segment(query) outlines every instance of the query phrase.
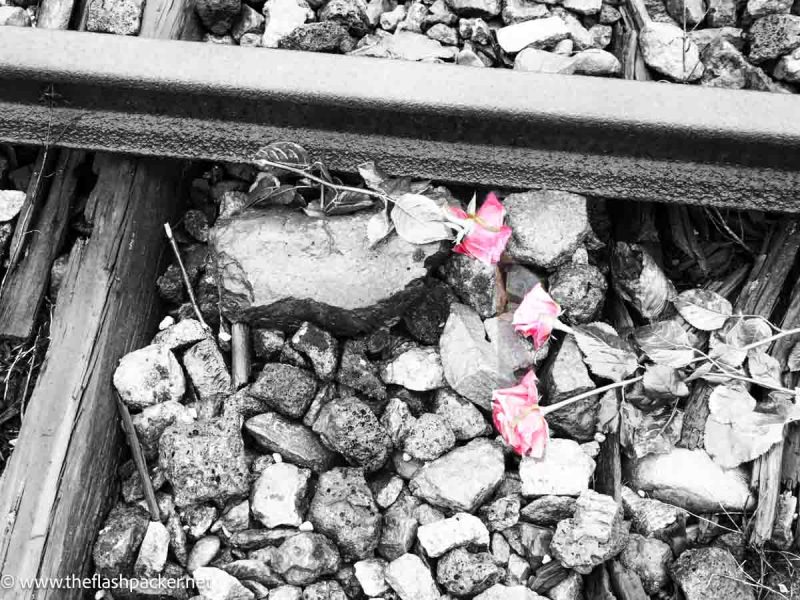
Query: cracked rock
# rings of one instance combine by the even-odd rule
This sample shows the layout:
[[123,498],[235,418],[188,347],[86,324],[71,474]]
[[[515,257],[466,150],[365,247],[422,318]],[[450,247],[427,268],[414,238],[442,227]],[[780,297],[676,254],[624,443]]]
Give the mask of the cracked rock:
[[445,383],[440,354],[436,348],[430,347],[411,347],[386,363],[381,370],[381,378],[387,384],[395,384],[416,391],[428,391],[443,387]]
[[207,335],[200,322],[195,319],[183,319],[177,323],[157,333],[153,339],[151,344],[160,344],[166,346],[171,350],[182,350],[205,339]]
[[668,568],[673,559],[673,554],[669,545],[662,541],[654,538],[647,538],[638,534],[630,534],[627,545],[619,557],[620,561],[624,567],[636,573],[639,577],[646,592],[651,595],[656,594],[670,582]]
[[302,532],[284,541],[279,547],[272,565],[284,578],[287,583],[294,585],[308,585],[326,575],[333,575],[339,569],[340,563],[339,553],[335,545],[326,536],[316,533]]
[[268,528],[273,528],[281,525],[298,526],[303,522],[307,501],[308,486],[311,473],[309,469],[302,469],[288,463],[276,463],[265,468],[254,485],[251,494],[252,515]]
[[497,280],[497,270],[495,266],[487,265],[466,255],[453,253],[441,269],[442,276],[462,302],[472,308],[483,318],[493,317],[504,302],[502,298],[501,287]]
[[349,340],[344,345],[339,368],[336,377],[337,381],[371,397],[381,400],[387,396],[385,386],[380,378],[378,368],[367,359],[359,345],[355,341]]
[[220,351],[215,342],[209,338],[205,339],[191,347],[183,354],[182,361],[187,374],[198,396],[199,402],[208,407],[216,407],[221,406],[222,400],[232,393],[230,374]]
[[155,576],[163,571],[166,565],[170,539],[170,535],[167,529],[161,522],[155,521],[151,521],[148,526],[140,547],[139,552],[134,568],[135,573],[147,577],[151,577]]
[[479,511],[479,515],[487,525],[490,531],[501,531],[513,526],[518,522],[520,513],[520,498],[517,494],[499,497],[481,507]]
[[570,518],[574,515],[576,504],[576,499],[570,496],[562,496],[548,495],[537,498],[521,509],[520,514],[520,518],[525,521],[541,526],[555,526],[562,520]]
[[279,453],[285,460],[316,472],[323,472],[329,469],[335,459],[335,454],[323,445],[318,436],[309,428],[289,420],[275,413],[270,412],[253,417],[245,423],[245,429],[262,449],[266,451]]
[[[563,20],[555,16],[551,16],[515,23],[501,28],[496,31],[498,43],[506,53],[515,53],[527,47],[538,49],[550,48],[560,41],[569,37],[569,30]],[[511,224],[509,215],[509,221],[513,232],[507,253],[509,251],[518,228]],[[514,196],[519,196],[519,194],[513,194],[504,201],[508,211],[508,200]],[[558,194],[564,192],[545,192]],[[529,194],[538,192],[526,192]]]
[[601,271],[592,265],[571,263],[560,267],[551,279],[549,292],[552,297],[562,308],[567,318],[574,324],[588,323],[595,320],[602,308],[607,290],[607,282]]
[[388,591],[389,587],[385,579],[385,572],[388,563],[382,559],[367,559],[354,563],[355,575],[364,593],[369,597],[373,597],[380,596]]
[[133,425],[146,458],[153,459],[158,455],[158,441],[166,428],[176,421],[186,423],[193,422],[196,417],[193,410],[175,401],[170,400],[152,405],[145,408],[139,413],[132,416]]
[[[426,285],[424,293],[418,301],[410,307],[403,317],[403,322],[411,337],[423,344],[437,344],[450,312],[450,305],[456,298],[452,290],[445,284],[437,279]],[[443,0],[437,1],[443,4]]]
[[213,567],[200,567],[193,574],[193,579],[198,590],[203,596],[209,600],[254,600],[255,595],[242,585],[239,580],[220,569]]
[[632,531],[647,537],[654,537],[669,542],[673,533],[685,534],[685,525],[686,513],[681,509],[669,504],[650,498],[643,498],[624,485],[622,491],[622,500],[626,518],[630,519],[632,524]]
[[291,345],[298,351],[308,358],[313,366],[317,377],[325,381],[333,379],[338,365],[338,342],[332,335],[309,322],[304,322],[291,339]]
[[694,81],[703,76],[704,68],[699,56],[699,51],[695,43],[678,26],[667,23],[649,22],[641,29],[639,43],[645,63],[654,70],[676,81]]
[[265,407],[276,411],[285,416],[297,419],[303,416],[314,398],[317,390],[316,381],[311,373],[303,369],[290,365],[278,363],[266,363],[257,379],[248,389],[248,395],[264,403]]
[[522,494],[527,497],[531,497],[551,495],[566,496],[577,496],[589,488],[589,481],[595,470],[595,461],[586,454],[578,443],[571,440],[556,438],[550,440],[545,456],[541,459],[536,459],[532,457],[523,457],[521,461],[519,471],[522,482]]
[[462,548],[457,548],[444,555],[437,563],[437,581],[449,592],[457,596],[467,596],[476,594],[484,591],[499,581],[505,572],[493,560],[491,555],[487,552],[471,553]]
[[460,512],[449,518],[420,526],[417,531],[417,537],[422,547],[429,557],[436,558],[455,548],[472,545],[486,548],[489,544],[489,531],[479,518],[467,513]]
[[435,460],[454,446],[456,439],[446,420],[438,415],[430,413],[424,413],[414,421],[403,441],[403,449],[414,458],[425,461]]
[[121,574],[131,573],[140,547],[147,531],[149,520],[148,513],[140,507],[133,507],[120,504],[114,507],[109,514],[102,529],[98,533],[94,546],[92,555],[97,571],[104,576],[111,577]]
[[180,401],[185,391],[185,378],[180,365],[174,355],[167,346],[157,345],[150,345],[123,356],[113,376],[113,385],[130,410],[140,410],[160,402],[170,401]]
[[407,493],[403,493],[397,501],[384,513],[381,534],[378,549],[378,553],[387,560],[392,561],[409,552],[415,540],[419,523],[415,511],[419,506],[419,500]]
[[381,417],[380,422],[389,435],[392,442],[397,446],[401,446],[403,441],[410,431],[417,419],[412,415],[408,406],[403,400],[395,397],[390,400],[385,409]]
[[537,594],[528,588],[522,585],[515,585],[509,586],[501,584],[495,584],[485,591],[475,597],[474,600],[545,600],[545,598]]
[[440,595],[429,569],[418,556],[411,554],[404,554],[388,564],[385,573],[385,578],[390,587],[395,591],[401,600],[440,600]]
[[442,388],[436,392],[433,404],[433,412],[444,419],[454,434],[456,439],[462,441],[485,435],[491,432],[491,428],[475,405],[457,394],[448,388]]
[[751,600],[755,597],[752,589],[743,578],[738,564],[729,551],[719,548],[707,547],[684,551],[677,560],[672,563],[670,570],[672,578],[680,588],[687,600],[715,600],[721,598],[728,600]]

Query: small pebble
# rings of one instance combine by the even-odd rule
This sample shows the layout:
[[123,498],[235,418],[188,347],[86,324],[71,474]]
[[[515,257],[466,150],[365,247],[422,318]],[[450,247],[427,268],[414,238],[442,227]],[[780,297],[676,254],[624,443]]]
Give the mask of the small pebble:
[[161,332],[162,331],[173,325],[175,322],[174,318],[171,316],[167,316],[159,323],[158,328]]
[[411,460],[413,458],[407,453],[403,453],[402,456],[403,461],[407,462]]
[[551,556],[548,554],[547,554],[543,556],[542,560],[542,564],[547,564],[551,562],[552,560]]
[[275,463],[281,463],[283,462],[283,458],[282,455],[276,452],[272,454],[272,457]]
[[304,521],[298,528],[300,531],[309,532],[313,531],[314,527],[312,523],[308,521]]

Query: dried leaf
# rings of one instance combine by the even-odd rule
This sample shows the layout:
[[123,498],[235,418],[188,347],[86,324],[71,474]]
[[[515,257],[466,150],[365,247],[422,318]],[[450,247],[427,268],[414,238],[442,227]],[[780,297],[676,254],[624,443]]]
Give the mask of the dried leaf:
[[369,220],[367,224],[367,236],[370,248],[374,247],[388,236],[393,231],[394,227],[389,217],[387,207],[384,207],[383,209],[375,213]]
[[253,160],[257,166],[266,170],[273,168],[272,165],[263,163],[265,160],[302,169],[307,168],[312,164],[308,152],[301,146],[293,142],[279,141],[265,146],[258,150]]
[[689,391],[684,378],[677,370],[665,365],[657,364],[647,365],[642,382],[646,394],[659,400],[685,397],[689,395]]
[[792,348],[789,354],[787,364],[788,368],[790,372],[795,372],[800,371],[800,342],[797,342]]
[[713,331],[723,327],[727,319],[732,313],[732,306],[730,302],[720,295],[713,291],[701,289],[686,290],[677,296],[674,304],[679,313],[695,328],[706,331]]
[[748,352],[748,370],[751,378],[760,384],[766,387],[781,387],[781,368],[777,359],[769,355],[763,349],[755,348]]
[[620,409],[620,442],[629,457],[639,459],[650,454],[664,454],[670,452],[679,439],[683,421],[683,415],[681,411],[674,411],[668,407],[650,412],[644,412],[627,402],[622,402]]
[[611,261],[612,282],[619,295],[628,302],[644,317],[648,319],[654,319],[658,317],[668,308],[670,303],[675,298],[675,290],[673,285],[647,251],[640,245],[617,242],[612,252]]
[[714,388],[711,393],[708,400],[709,411],[720,423],[732,423],[741,416],[753,411],[757,404],[755,399],[751,396],[744,386],[737,382],[731,382],[725,385],[720,385]]
[[687,332],[673,319],[638,328],[634,332],[634,338],[641,349],[654,363],[677,368],[681,368],[691,363],[694,358],[694,351],[690,344]]
[[576,341],[590,370],[597,376],[618,382],[633,374],[639,366],[637,357],[629,343],[619,337],[615,329],[607,324],[598,322],[572,328]]
[[404,194],[396,199],[390,216],[399,236],[410,243],[423,244],[448,239],[452,239],[453,235],[450,228],[443,219],[440,208],[433,200],[418,194]]
[[0,222],[5,222],[9,221],[18,215],[26,198],[26,192],[14,190],[0,190]]

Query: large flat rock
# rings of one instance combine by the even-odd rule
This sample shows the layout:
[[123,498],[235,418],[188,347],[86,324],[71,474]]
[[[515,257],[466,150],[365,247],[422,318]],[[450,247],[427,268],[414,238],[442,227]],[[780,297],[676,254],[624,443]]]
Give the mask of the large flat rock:
[[210,244],[218,270],[223,314],[234,321],[247,321],[261,327],[296,328],[304,321],[312,321],[334,334],[351,335],[368,331],[401,314],[424,291],[422,278],[446,257],[442,244],[412,245],[394,235],[374,248],[369,248],[366,233],[367,222],[373,213],[367,211],[324,219],[310,218],[300,211],[280,208],[249,210],[231,219],[220,220],[210,233]]

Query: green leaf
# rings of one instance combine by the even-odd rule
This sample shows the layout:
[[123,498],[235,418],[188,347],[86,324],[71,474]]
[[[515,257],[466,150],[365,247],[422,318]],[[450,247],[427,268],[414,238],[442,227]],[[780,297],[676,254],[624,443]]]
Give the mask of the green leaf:
[[589,368],[596,376],[618,382],[633,374],[639,366],[637,357],[629,343],[622,339],[610,325],[598,322],[582,326],[573,326],[573,333],[586,363]]
[[443,240],[452,239],[453,234],[448,224],[444,221],[440,207],[433,200],[418,194],[404,194],[396,199],[391,212],[391,218],[399,236],[410,243],[417,244],[423,244]]
[[673,302],[676,308],[683,318],[696,328],[705,331],[712,331],[722,328],[732,313],[732,306],[730,302],[715,292],[702,289],[693,289],[682,292]]

